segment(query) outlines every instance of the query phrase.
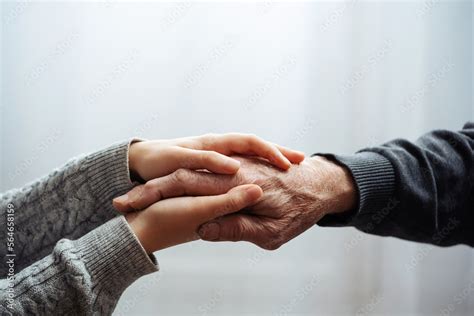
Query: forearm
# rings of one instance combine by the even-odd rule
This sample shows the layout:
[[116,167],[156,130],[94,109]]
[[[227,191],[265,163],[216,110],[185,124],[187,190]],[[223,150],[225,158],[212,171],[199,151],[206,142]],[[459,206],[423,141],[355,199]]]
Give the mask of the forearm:
[[436,131],[425,135],[413,143],[403,140],[396,140],[375,148],[366,149],[352,156],[328,156],[346,167],[354,177],[359,197],[358,207],[351,212],[342,215],[330,215],[323,218],[319,225],[337,226],[350,225],[369,233],[386,236],[393,236],[405,239],[445,246],[462,243],[474,246],[473,232],[474,216],[472,212],[474,195],[472,186],[474,165],[474,129],[472,124],[466,126],[462,132]]
[[[117,215],[111,204],[112,198],[124,193],[133,187],[129,174],[128,165],[128,152],[129,142],[127,141],[89,155],[71,160],[67,164],[44,177],[19,189],[9,191],[0,196],[0,224],[3,234],[3,240],[7,240],[5,235],[7,222],[6,213],[8,204],[13,205],[15,230],[14,232],[17,266],[19,270],[42,258],[51,252],[57,241],[62,238],[76,239]],[[0,247],[2,256],[6,253],[5,242]],[[1,269],[2,275],[5,270],[3,265]]]
[[90,315],[95,314],[110,315],[123,291],[139,277],[157,271],[158,267],[153,255],[148,256],[138,241],[123,217],[117,217],[90,232],[79,239],[73,241],[65,239],[58,242],[51,254],[16,274],[13,280],[7,279],[0,280],[0,310],[4,315],[10,312],[15,315],[33,314],[48,315]]

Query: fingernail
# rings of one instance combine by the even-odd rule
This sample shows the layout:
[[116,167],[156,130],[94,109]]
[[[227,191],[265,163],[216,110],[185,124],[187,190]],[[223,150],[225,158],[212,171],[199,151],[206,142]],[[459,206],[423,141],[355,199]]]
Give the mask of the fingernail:
[[220,231],[220,225],[217,223],[209,223],[204,225],[199,229],[198,233],[201,238],[205,240],[210,240],[210,241],[218,239]]
[[113,201],[120,204],[125,204],[129,201],[127,200],[129,199],[128,194],[124,194],[124,195],[114,198]]

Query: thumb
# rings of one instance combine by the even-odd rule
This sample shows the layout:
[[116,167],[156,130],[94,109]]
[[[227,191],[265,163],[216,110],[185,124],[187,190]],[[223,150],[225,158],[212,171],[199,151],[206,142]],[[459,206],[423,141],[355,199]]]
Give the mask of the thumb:
[[117,197],[113,199],[113,205],[115,209],[122,213],[126,213],[135,210],[140,210],[145,207],[155,202],[156,197],[154,195],[150,195],[148,191],[150,191],[145,189],[147,185],[138,185],[131,190],[127,193],[121,196]]
[[265,226],[260,217],[244,214],[232,214],[204,224],[199,228],[198,233],[202,240],[211,241],[246,241],[251,242],[262,247],[262,239],[265,235]]
[[262,189],[257,185],[251,184],[237,186],[230,190],[225,194],[214,196],[200,197],[196,197],[193,202],[193,207],[196,213],[200,214],[202,220],[201,223],[203,223],[228,214],[234,213],[254,204],[262,197],[263,193]]

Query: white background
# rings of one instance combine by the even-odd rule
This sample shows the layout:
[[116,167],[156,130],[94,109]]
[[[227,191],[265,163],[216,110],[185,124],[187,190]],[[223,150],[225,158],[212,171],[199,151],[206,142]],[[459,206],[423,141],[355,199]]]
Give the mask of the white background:
[[[17,187],[51,170],[75,155],[99,149],[115,141],[134,136],[162,138],[235,131],[254,133],[267,139],[311,153],[316,152],[348,153],[398,137],[413,139],[427,131],[437,128],[460,129],[465,121],[473,119],[472,1],[432,1],[378,2],[211,2],[131,3],[1,2],[1,49],[0,190]],[[125,292],[116,310],[116,315],[269,315],[273,314],[316,315],[386,314],[394,315],[470,315],[474,309],[474,252],[465,245],[443,249],[387,238],[364,235],[351,228],[314,228],[275,252],[264,252],[249,244],[212,244],[197,242],[156,253],[161,267],[160,273],[142,278]]]

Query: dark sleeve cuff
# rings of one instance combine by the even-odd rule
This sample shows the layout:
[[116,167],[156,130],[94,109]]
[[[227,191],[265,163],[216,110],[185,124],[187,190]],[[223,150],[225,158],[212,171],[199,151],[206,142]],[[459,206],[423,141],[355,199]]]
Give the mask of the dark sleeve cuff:
[[318,154],[336,162],[346,167],[351,173],[355,181],[357,187],[359,200],[357,209],[344,213],[327,215],[317,223],[321,226],[354,226],[358,227],[363,226],[381,211],[389,205],[394,193],[395,183],[395,173],[392,165],[388,159],[381,155],[373,152],[361,152],[348,156],[342,156],[330,154]]

